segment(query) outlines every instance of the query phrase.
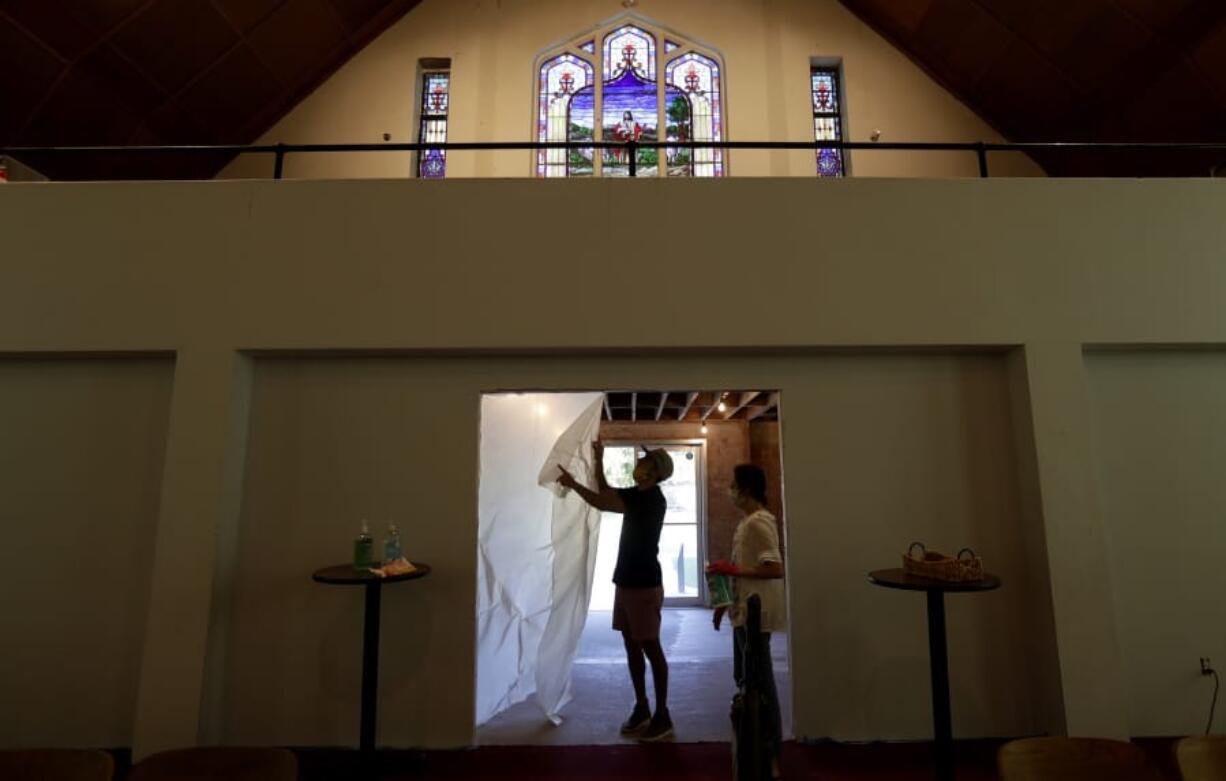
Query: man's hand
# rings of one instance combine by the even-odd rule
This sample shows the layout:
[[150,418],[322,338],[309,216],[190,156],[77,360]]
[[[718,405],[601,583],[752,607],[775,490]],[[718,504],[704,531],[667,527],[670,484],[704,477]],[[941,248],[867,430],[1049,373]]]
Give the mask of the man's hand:
[[727,610],[727,606],[719,606],[714,609],[713,620],[713,624],[715,631],[719,631],[720,629],[723,618]]
[[576,489],[579,485],[575,478],[564,468],[560,465],[557,466],[561,474],[557,481],[562,486],[569,489]]
[[584,501],[592,507],[605,512],[626,513],[625,503],[619,494],[605,483],[602,470],[597,469],[596,476],[599,487],[596,491],[581,484],[563,467],[559,463],[558,468],[560,475],[556,482],[564,487],[575,490]]
[[593,459],[599,462],[603,459],[604,447],[603,443],[597,440],[592,443]]

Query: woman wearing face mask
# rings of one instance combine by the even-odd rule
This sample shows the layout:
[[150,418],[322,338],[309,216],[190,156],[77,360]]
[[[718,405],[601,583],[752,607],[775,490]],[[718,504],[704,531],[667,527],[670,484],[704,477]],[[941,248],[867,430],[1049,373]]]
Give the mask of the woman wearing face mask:
[[[782,735],[781,717],[770,652],[770,633],[786,630],[786,618],[782,559],[779,543],[776,518],[766,509],[766,479],[763,470],[751,464],[735,466],[731,495],[743,517],[733,535],[732,566],[735,600],[731,606],[716,608],[713,618],[714,627],[718,632],[725,612],[729,612],[734,631],[734,676],[739,689],[744,683],[746,653],[751,653],[766,663],[758,665],[757,687],[765,696],[763,733],[772,762],[773,776],[778,777]],[[752,595],[757,595],[761,603],[761,634],[754,649],[747,648],[749,640],[746,624],[746,603]]]

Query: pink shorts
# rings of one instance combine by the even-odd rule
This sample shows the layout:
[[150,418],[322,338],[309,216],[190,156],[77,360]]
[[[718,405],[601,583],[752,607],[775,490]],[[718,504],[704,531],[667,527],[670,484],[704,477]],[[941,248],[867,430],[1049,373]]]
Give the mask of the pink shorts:
[[659,639],[664,591],[663,587],[631,588],[616,586],[612,622],[613,629],[624,633],[637,642]]

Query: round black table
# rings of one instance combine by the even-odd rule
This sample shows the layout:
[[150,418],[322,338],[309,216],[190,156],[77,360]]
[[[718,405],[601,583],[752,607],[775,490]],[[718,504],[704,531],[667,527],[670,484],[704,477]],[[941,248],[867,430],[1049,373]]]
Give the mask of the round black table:
[[320,569],[313,573],[312,578],[315,582],[334,585],[365,585],[365,599],[363,643],[360,727],[360,758],[363,769],[370,773],[374,767],[377,708],[377,689],[380,623],[381,611],[381,587],[385,584],[417,579],[427,576],[431,571],[430,565],[412,561],[415,570],[408,573],[381,577],[367,570],[359,570],[350,564],[333,566]]
[[895,589],[926,592],[932,702],[935,739],[936,777],[939,781],[952,781],[954,777],[954,764],[944,600],[944,593],[965,593],[991,591],[1001,586],[1001,579],[987,573],[982,580],[955,582],[940,581],[908,574],[901,568],[870,571],[868,578],[874,585]]

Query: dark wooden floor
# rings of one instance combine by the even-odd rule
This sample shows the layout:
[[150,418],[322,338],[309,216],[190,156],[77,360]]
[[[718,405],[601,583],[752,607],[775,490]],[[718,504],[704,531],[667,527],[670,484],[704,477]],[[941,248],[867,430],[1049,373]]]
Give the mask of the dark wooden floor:
[[[684,743],[646,746],[500,746],[458,751],[380,751],[380,781],[430,781],[445,779],[457,781],[539,781],[549,779],[595,781],[634,779],[669,781],[717,781],[731,778],[731,753],[729,743]],[[931,781],[931,744],[918,743],[822,744],[786,744],[783,765],[785,779],[812,781]],[[334,749],[295,749],[300,761],[300,781],[336,781],[355,778],[356,751]],[[1000,781],[995,767],[995,755],[1003,740],[958,741],[958,781]],[[1140,739],[1136,741],[1170,780],[1179,781],[1172,754],[1173,739]],[[127,752],[115,752],[120,769],[118,781],[126,776]]]

